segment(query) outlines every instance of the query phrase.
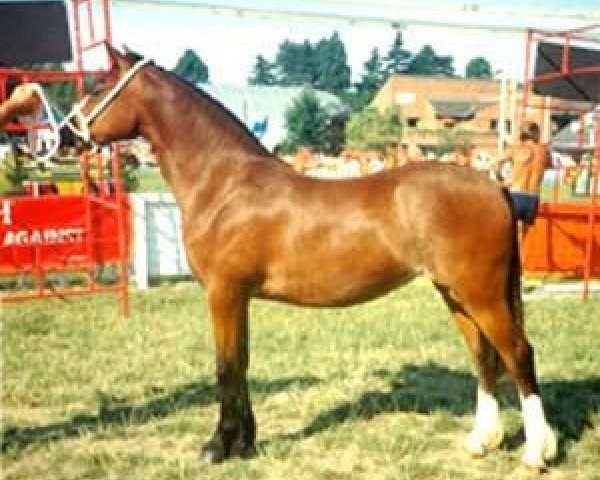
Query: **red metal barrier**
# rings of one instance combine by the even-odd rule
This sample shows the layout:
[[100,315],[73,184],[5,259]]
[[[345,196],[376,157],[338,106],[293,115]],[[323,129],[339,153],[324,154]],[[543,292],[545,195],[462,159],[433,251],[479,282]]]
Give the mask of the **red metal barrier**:
[[[600,214],[600,204],[598,186],[600,175],[600,111],[597,105],[586,102],[557,104],[552,106],[545,102],[541,105],[535,105],[530,98],[530,91],[534,85],[542,85],[551,82],[567,80],[572,81],[582,75],[596,75],[600,81],[600,65],[575,66],[570,60],[572,42],[596,50],[600,42],[597,35],[600,30],[600,24],[560,32],[529,29],[527,34],[525,56],[525,76],[523,84],[523,98],[521,108],[521,122],[523,122],[527,111],[533,108],[542,108],[548,115],[550,111],[574,114],[579,114],[579,129],[577,133],[577,145],[574,149],[580,154],[588,150],[592,154],[590,162],[591,188],[589,194],[589,201],[577,204],[560,202],[559,197],[559,184],[555,184],[553,203],[543,204],[535,224],[526,237],[523,256],[525,270],[548,273],[555,272],[580,276],[584,279],[583,298],[588,297],[590,277],[600,277],[600,233],[596,225]],[[563,45],[562,59],[553,72],[537,75],[532,67],[534,49],[538,43],[547,41]],[[584,141],[586,124],[592,121],[595,125],[595,138],[593,146]],[[570,173],[576,173],[581,166],[571,172],[562,172],[568,177]],[[563,95],[563,100],[569,100],[568,95]]]
[[[589,220],[590,206],[586,204],[560,203],[543,203],[540,208],[535,224],[528,232],[524,244],[523,258],[525,270],[531,272],[553,272],[581,277],[591,276],[600,277],[600,229],[595,229],[590,239],[590,225]],[[600,215],[600,208],[596,214]]]
[[[35,291],[14,291],[3,293],[0,301],[7,302],[54,296],[80,295],[107,292],[118,293],[121,297],[121,309],[125,314],[128,309],[127,295],[128,281],[127,273],[131,232],[130,221],[130,204],[127,195],[97,196],[88,195],[64,196],[53,195],[38,197],[0,197],[1,208],[0,239],[0,275],[29,275],[35,278]],[[84,271],[88,277],[84,287],[58,289],[48,286],[46,279],[48,272]],[[113,285],[104,285],[97,283],[94,274],[98,265],[115,262],[120,268],[118,282]]]

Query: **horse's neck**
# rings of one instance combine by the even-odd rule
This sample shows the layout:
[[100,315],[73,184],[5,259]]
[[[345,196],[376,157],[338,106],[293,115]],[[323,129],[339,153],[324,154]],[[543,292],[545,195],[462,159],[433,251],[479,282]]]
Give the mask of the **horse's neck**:
[[247,159],[259,156],[269,157],[268,152],[263,148],[234,120],[228,117],[227,113],[209,100],[180,82],[165,75],[157,82],[153,82],[153,88],[158,89],[146,98],[161,99],[150,101],[146,107],[141,127],[141,133],[153,146],[162,173],[182,210],[189,204],[189,195],[200,196],[203,189],[213,191],[226,181],[228,172],[237,169],[231,162],[243,162]]

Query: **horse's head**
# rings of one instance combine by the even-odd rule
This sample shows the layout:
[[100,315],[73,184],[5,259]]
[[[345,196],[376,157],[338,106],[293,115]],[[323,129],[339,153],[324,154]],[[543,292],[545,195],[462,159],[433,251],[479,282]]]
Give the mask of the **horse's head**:
[[89,94],[81,105],[81,114],[77,120],[78,127],[96,143],[103,144],[116,140],[133,138],[138,135],[141,109],[140,105],[142,86],[139,76],[139,71],[143,65],[139,56],[131,52],[122,54],[107,43],[106,47],[111,64],[111,70],[103,77],[95,81]]

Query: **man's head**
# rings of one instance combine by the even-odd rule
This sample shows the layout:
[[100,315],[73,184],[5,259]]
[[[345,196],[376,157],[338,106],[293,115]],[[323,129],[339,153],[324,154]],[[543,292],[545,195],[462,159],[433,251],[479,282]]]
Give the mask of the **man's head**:
[[539,142],[540,138],[540,129],[537,123],[533,122],[529,122],[524,125],[520,135],[520,140],[522,141],[531,140],[535,142]]

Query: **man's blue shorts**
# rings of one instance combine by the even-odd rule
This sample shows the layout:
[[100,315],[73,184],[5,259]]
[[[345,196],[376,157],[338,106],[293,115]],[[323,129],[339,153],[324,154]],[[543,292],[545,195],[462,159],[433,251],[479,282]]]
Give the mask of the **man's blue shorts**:
[[534,194],[512,191],[511,195],[517,219],[520,220],[529,225],[533,224],[539,207],[539,195]]

